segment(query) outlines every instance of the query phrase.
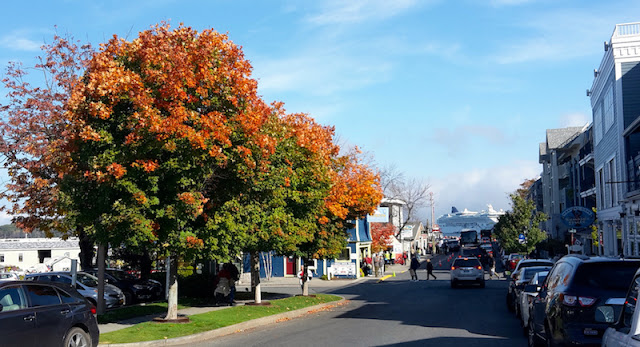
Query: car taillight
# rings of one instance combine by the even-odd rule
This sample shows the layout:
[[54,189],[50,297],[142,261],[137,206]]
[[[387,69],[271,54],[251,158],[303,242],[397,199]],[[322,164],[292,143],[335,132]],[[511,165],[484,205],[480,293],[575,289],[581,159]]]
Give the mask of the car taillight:
[[476,266],[476,269],[481,270],[482,270],[482,267],[480,266]]
[[563,295],[562,301],[564,305],[571,306],[575,306],[578,304],[583,307],[587,307],[591,306],[595,303],[596,299],[597,298],[569,295]]
[[95,306],[92,305],[90,309],[90,312],[94,315],[98,314],[97,313],[97,310]]
[[588,297],[579,297],[578,300],[581,306],[584,307],[588,307],[594,304],[596,300],[596,298]]
[[459,266],[453,266],[452,265],[451,270],[455,270],[459,268]]

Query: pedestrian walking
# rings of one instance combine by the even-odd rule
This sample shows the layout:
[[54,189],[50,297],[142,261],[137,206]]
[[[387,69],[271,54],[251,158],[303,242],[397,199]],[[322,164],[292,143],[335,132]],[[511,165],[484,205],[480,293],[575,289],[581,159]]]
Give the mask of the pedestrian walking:
[[379,256],[378,258],[377,269],[378,267],[378,272],[377,276],[382,276],[384,275],[384,271],[386,264],[385,266],[385,262],[382,257],[383,256]]
[[418,281],[417,272],[416,272],[419,267],[420,267],[420,263],[419,262],[415,256],[412,256],[410,266],[411,281],[417,282]]
[[434,269],[433,265],[431,261],[431,259],[427,259],[427,279],[428,281],[431,275],[435,281],[435,279],[437,279],[435,275],[433,273],[433,269]]
[[494,275],[499,279],[499,277],[496,272],[496,264],[493,254],[489,254],[489,257],[487,261],[487,265],[489,269],[489,280],[491,280]]

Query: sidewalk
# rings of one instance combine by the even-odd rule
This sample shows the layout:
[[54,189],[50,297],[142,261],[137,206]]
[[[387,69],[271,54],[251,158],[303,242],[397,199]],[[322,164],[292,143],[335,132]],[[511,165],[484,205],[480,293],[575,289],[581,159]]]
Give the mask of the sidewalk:
[[[160,314],[150,315],[132,318],[115,323],[100,324],[98,325],[100,333],[106,333],[122,329],[133,326],[137,324],[150,321],[157,317],[165,317],[165,312]],[[354,284],[362,281],[378,279],[378,277],[364,277],[353,279],[343,279],[335,278],[329,281],[315,278],[309,282],[309,289],[318,288],[326,289],[327,288],[338,288]],[[262,292],[268,292],[268,288],[287,287],[291,287],[300,288],[299,279],[294,277],[272,277],[270,280],[262,279],[261,286]],[[178,310],[178,314],[187,316],[209,312],[228,308],[233,306],[206,306],[202,307],[192,307]],[[243,291],[251,290],[251,283],[239,283],[236,285],[237,291]],[[253,300],[236,300],[238,306],[253,302]]]

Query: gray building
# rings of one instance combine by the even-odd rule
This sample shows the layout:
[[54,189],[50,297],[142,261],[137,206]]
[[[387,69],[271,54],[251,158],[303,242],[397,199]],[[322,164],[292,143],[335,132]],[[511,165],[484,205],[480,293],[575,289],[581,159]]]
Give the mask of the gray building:
[[617,24],[611,37],[604,45],[604,55],[598,69],[594,71],[594,80],[589,93],[593,114],[594,142],[599,236],[602,242],[601,251],[604,255],[639,255],[640,229],[640,42],[640,23]]
[[[561,213],[570,207],[579,206],[591,209],[595,207],[596,195],[594,176],[594,157],[592,151],[592,128],[589,124],[582,127],[571,127],[556,129],[547,129],[546,134],[546,141],[539,146],[539,163],[543,165],[543,170],[540,180],[540,190],[536,193],[542,196],[542,210],[549,218],[542,228],[553,238],[563,240],[567,237],[569,229],[561,220]],[[590,230],[578,230],[578,238],[590,250]],[[536,192],[530,189],[530,194]],[[540,197],[536,197],[539,202]]]

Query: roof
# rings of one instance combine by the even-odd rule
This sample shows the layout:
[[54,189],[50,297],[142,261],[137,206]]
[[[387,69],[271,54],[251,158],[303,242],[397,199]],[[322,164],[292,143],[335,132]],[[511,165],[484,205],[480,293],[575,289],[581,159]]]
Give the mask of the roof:
[[555,149],[560,147],[566,143],[570,140],[574,138],[583,131],[584,127],[566,127],[568,128],[550,129],[546,129],[546,143],[548,149]]
[[55,249],[74,249],[79,248],[79,240],[76,238],[72,238],[65,240],[58,238],[25,238],[23,239],[0,239],[0,251],[5,250],[22,250]]

